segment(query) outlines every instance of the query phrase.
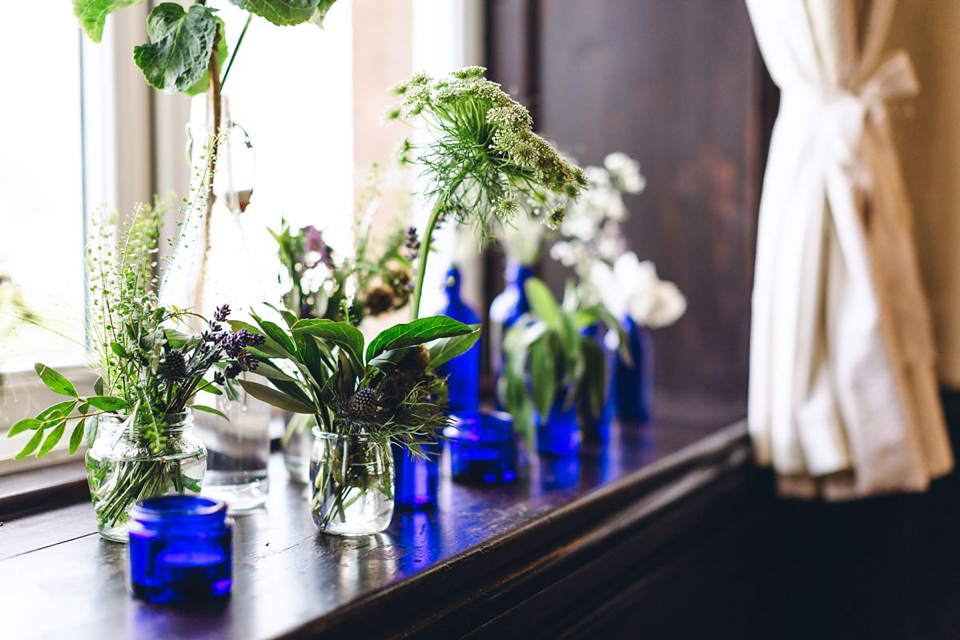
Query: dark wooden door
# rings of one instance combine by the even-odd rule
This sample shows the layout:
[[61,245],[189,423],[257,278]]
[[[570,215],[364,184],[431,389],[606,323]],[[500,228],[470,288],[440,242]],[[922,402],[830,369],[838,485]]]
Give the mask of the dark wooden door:
[[[756,47],[744,0],[494,0],[488,3],[488,62],[492,76],[531,108],[539,131],[585,164],[600,164],[607,153],[621,150],[638,159],[648,182],[645,192],[626,199],[632,217],[627,229],[631,246],[641,258],[654,260],[662,277],[676,282],[689,300],[688,314],[675,326],[655,332],[657,389],[661,397],[681,399],[682,403],[744,411],[747,380],[750,294],[760,182],[774,105],[769,104],[770,82]],[[548,258],[541,271],[557,289],[567,274]]]

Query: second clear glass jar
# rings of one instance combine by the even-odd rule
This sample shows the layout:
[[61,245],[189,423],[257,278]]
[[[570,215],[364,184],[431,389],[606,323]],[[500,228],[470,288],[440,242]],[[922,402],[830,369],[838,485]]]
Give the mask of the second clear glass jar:
[[318,528],[325,533],[350,536],[379,533],[389,526],[394,510],[394,474],[393,459],[389,444],[365,434],[346,435],[328,432],[315,428],[313,432],[315,440],[310,468],[311,486],[310,508],[313,519]]

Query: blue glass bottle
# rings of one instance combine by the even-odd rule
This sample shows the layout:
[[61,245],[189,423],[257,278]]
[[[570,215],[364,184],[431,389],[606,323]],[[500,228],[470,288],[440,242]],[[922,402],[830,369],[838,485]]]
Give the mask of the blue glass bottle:
[[513,482],[517,474],[517,449],[514,438],[512,415],[502,412],[482,411],[480,412],[452,416],[453,424],[444,431],[449,444],[451,472],[454,481],[468,484],[503,484]]
[[219,598],[229,594],[232,582],[232,521],[226,517],[226,505],[220,501],[198,496],[180,495],[168,495],[142,500],[132,508],[129,535],[129,571],[130,587],[134,595],[153,603],[193,603]]
[[610,427],[615,408],[613,384],[615,361],[618,357],[616,351],[607,347],[606,340],[606,329],[604,325],[596,324],[584,328],[581,334],[594,340],[601,349],[604,355],[605,365],[604,373],[605,377],[605,391],[604,402],[599,416],[594,416],[590,406],[580,406],[580,416],[584,440],[594,442],[605,442],[609,439]]
[[582,439],[582,434],[578,419],[578,410],[575,402],[570,402],[568,407],[566,400],[566,393],[560,392],[557,397],[545,421],[541,415],[537,429],[537,449],[539,453],[557,456],[565,456],[574,455],[579,452]]
[[489,316],[491,322],[497,324],[504,331],[509,328],[524,314],[530,311],[530,306],[524,288],[524,283],[534,275],[531,266],[513,263],[508,266],[506,273],[506,285],[504,290],[495,298],[491,304]]
[[633,361],[633,366],[627,366],[621,359],[617,359],[614,376],[614,385],[617,415],[622,421],[643,424],[649,422],[651,415],[650,411],[652,395],[653,365],[654,361],[653,344],[649,329],[639,325],[632,319],[627,317],[624,327],[627,334],[629,350]]
[[394,507],[403,510],[432,509],[437,506],[440,456],[442,445],[438,442],[424,448],[431,456],[427,459],[414,459],[405,448],[395,443],[391,445],[394,461]]
[[[475,412],[479,409],[481,345],[479,339],[468,351],[438,368],[438,375],[447,376],[449,395],[449,408],[451,413]],[[456,266],[450,268],[447,274],[446,289],[447,302],[441,314],[469,325],[479,324],[480,320],[477,313],[461,299],[461,273]]]

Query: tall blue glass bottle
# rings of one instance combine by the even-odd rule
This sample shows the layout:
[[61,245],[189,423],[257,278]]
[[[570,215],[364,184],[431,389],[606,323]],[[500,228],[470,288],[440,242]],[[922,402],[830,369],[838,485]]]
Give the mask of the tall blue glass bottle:
[[530,306],[524,288],[524,282],[534,275],[532,266],[513,263],[507,266],[505,289],[495,298],[491,304],[489,316],[491,323],[498,325],[504,331],[509,328],[524,314],[530,311]]
[[[438,368],[439,375],[446,376],[449,392],[449,412],[461,414],[475,412],[479,409],[481,353],[481,341],[478,340],[468,351]],[[468,325],[479,324],[480,320],[477,313],[461,299],[461,274],[457,266],[452,266],[447,273],[446,290],[447,303],[440,313]]]
[[622,421],[643,424],[649,422],[651,415],[650,411],[652,394],[653,366],[654,358],[652,341],[649,329],[639,325],[627,316],[624,327],[628,337],[628,343],[634,366],[628,366],[618,357],[615,369],[614,382],[617,415]]

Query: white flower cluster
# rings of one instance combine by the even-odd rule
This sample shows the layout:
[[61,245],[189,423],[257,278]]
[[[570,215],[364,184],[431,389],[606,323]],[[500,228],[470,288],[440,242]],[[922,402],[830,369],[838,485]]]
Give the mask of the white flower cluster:
[[598,292],[603,303],[609,311],[619,318],[631,317],[638,324],[651,328],[665,327],[677,321],[686,312],[686,299],[674,283],[660,280],[651,261],[640,261],[632,251],[619,256],[612,268],[602,261],[595,261],[592,265],[590,276],[591,286]]
[[599,259],[612,264],[626,249],[621,227],[628,214],[623,198],[623,193],[636,194],[645,188],[645,179],[641,173],[639,163],[622,152],[606,155],[603,167],[590,166],[584,169],[588,182],[588,188],[578,201],[571,203],[568,213],[560,227],[561,240],[554,244],[551,250],[551,256],[562,264],[575,269],[582,283],[587,281],[592,263]]

